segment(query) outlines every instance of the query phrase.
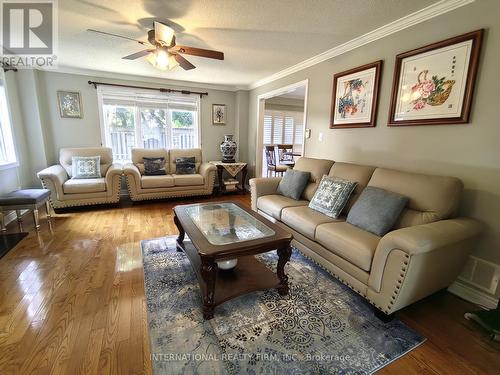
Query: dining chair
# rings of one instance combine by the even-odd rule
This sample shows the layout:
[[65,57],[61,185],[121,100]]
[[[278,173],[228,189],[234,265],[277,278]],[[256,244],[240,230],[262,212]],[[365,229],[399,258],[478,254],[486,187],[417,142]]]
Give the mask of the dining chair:
[[284,165],[290,168],[293,168],[295,164],[294,156],[293,151],[293,145],[289,144],[279,144],[277,145],[278,153],[278,157],[279,165]]
[[272,146],[265,146],[265,151],[267,166],[267,177],[273,176],[272,175],[273,171],[275,176],[279,175],[277,174],[283,175],[283,174],[289,167],[285,165],[280,165],[277,161],[275,147],[274,145]]

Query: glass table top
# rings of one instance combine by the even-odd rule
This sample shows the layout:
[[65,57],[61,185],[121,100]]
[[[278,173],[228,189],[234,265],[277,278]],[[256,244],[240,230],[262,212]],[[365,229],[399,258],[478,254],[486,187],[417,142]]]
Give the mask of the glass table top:
[[186,212],[191,219],[209,242],[214,245],[221,245],[258,239],[271,236],[275,234],[273,230],[238,206],[233,203],[210,203],[190,206],[186,208]]

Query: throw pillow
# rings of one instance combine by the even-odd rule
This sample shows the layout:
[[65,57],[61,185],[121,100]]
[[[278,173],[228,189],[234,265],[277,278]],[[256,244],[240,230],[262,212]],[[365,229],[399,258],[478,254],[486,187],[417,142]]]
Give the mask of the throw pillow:
[[146,176],[165,175],[166,175],[165,164],[165,158],[163,157],[143,157],[144,167],[144,173]]
[[101,178],[100,161],[100,156],[92,156],[88,157],[78,156],[72,156],[72,179],[80,179]]
[[344,207],[348,201],[358,182],[354,182],[338,178],[324,175],[321,180],[319,185],[312,199],[309,204],[309,207],[326,215],[333,218],[338,218]]
[[277,193],[290,198],[297,200],[299,200],[304,190],[308,183],[310,176],[310,172],[298,171],[299,170],[288,169],[285,173],[279,184],[277,189]]
[[195,157],[180,157],[176,158],[176,174],[195,174],[196,170]]
[[377,235],[382,236],[392,229],[408,201],[408,198],[399,194],[387,191],[380,188],[368,186],[363,191],[358,199],[351,209],[347,217],[347,222],[360,228]]

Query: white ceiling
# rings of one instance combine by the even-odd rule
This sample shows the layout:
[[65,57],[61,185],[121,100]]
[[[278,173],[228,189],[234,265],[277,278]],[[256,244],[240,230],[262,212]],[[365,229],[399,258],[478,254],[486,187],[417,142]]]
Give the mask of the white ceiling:
[[284,94],[279,95],[278,97],[284,98],[295,99],[304,99],[305,97],[306,85],[304,84],[305,85],[295,88],[295,89]]
[[[59,0],[59,64],[61,68],[85,69],[150,77],[235,86],[245,86],[368,32],[436,2],[436,0],[318,0],[311,1],[297,0]],[[177,30],[177,43],[198,47],[219,50],[225,53],[225,61],[199,58],[185,55],[197,68],[188,72],[180,68],[167,72],[155,69],[144,59],[129,61],[120,58],[145,47],[134,42],[86,32],[90,28],[125,35],[146,41],[146,31],[152,27],[153,20],[163,21]]]

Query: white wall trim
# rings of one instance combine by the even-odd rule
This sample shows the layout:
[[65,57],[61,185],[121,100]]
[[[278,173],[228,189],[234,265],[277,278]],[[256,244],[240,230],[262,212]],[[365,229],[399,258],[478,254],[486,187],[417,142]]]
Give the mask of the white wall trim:
[[494,296],[487,293],[479,290],[469,285],[461,280],[456,280],[448,289],[449,292],[463,299],[478,305],[483,306],[489,309],[495,309],[498,303],[498,299]]
[[342,44],[285,69],[252,83],[248,87],[249,90],[256,88],[317,64],[348,52],[367,44],[428,20],[474,2],[476,0],[442,0],[429,6],[401,18],[376,29]]

